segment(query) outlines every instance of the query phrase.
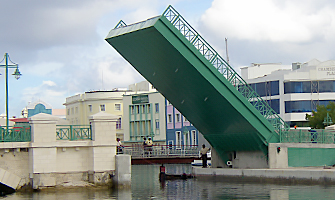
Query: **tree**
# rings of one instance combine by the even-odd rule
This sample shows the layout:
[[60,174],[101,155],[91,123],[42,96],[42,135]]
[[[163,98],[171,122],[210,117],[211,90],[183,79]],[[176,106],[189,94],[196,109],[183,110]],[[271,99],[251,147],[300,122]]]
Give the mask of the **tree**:
[[335,119],[335,104],[334,102],[330,102],[327,106],[322,105],[318,105],[316,111],[312,111],[312,115],[306,114],[306,120],[309,120],[309,124],[311,128],[322,129],[324,129],[325,125],[323,124],[324,120],[328,112],[331,119]]

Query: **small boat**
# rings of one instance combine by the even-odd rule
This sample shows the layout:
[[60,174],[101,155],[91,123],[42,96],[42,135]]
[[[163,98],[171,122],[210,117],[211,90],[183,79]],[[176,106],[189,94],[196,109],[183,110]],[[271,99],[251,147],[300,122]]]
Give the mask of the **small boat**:
[[185,180],[190,178],[194,178],[195,177],[191,174],[185,174],[187,173],[179,174],[166,174],[165,172],[165,168],[163,164],[161,167],[160,165],[160,170],[159,179],[160,181],[171,180],[176,180],[180,179]]
[[171,180],[184,180],[192,178],[193,178],[195,177],[191,174],[185,174],[187,173],[179,174],[170,174],[160,173],[159,177],[160,181]]

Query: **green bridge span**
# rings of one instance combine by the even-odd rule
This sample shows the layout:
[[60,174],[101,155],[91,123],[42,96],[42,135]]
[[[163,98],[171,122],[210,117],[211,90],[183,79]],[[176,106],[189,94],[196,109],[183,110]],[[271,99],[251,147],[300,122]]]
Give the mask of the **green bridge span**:
[[127,25],[121,20],[114,29],[113,28],[105,39],[117,51],[164,96],[200,131],[225,162],[228,158],[228,152],[237,151],[263,151],[266,155],[268,143],[273,143],[281,141],[279,137],[281,130],[287,128],[285,122],[273,111],[269,105],[258,96],[234,70],[186,21],[173,7],[169,6],[162,15],[135,24]]

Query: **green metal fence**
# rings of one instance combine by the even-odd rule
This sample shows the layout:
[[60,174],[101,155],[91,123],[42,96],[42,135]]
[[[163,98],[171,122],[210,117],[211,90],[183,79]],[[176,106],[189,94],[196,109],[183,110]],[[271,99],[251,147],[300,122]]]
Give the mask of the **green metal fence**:
[[[235,71],[198,33],[171,5],[164,11],[163,15],[172,23],[174,27],[178,29],[193,46],[218,70],[249,102],[252,102],[252,105],[272,124],[276,132],[277,132],[279,135],[282,129],[286,130],[290,128],[273,109],[245,82],[239,74],[235,72]],[[120,21],[116,27],[120,27],[125,26],[125,23]]]
[[56,134],[57,132],[56,139],[59,140],[92,140],[91,127],[90,125],[57,125],[56,128]]
[[335,131],[328,130],[322,129],[315,129],[309,130],[297,129],[293,129],[295,130],[282,131],[281,135],[280,136],[280,142],[283,143],[313,143],[330,144],[334,144],[335,142],[334,138],[335,134]]
[[8,127],[8,132],[4,127],[0,127],[0,142],[30,142],[31,140],[31,131],[30,127]]

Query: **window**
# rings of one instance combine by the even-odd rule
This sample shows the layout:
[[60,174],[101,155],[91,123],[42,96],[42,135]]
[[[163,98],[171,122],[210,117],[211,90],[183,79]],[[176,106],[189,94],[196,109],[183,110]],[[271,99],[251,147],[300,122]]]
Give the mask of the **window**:
[[146,106],[144,105],[142,105],[142,113],[145,113],[146,109]]
[[131,114],[134,114],[135,113],[134,109],[136,108],[134,106],[130,106],[131,112]]
[[139,114],[140,113],[139,108],[140,110],[139,105],[136,105],[135,107],[136,109],[136,113]]
[[303,82],[288,82],[284,83],[284,92],[285,94],[292,93],[311,93],[311,82],[309,81],[305,81]]
[[101,104],[100,107],[100,111],[105,111],[105,104]]
[[78,107],[75,107],[75,113],[78,114]]
[[67,115],[70,115],[70,109],[67,109]]
[[[280,103],[279,99],[274,99],[270,100],[266,100],[266,101],[271,108],[278,114],[280,114]],[[253,105],[258,101],[254,101],[249,103],[253,104],[251,105]]]
[[115,104],[115,111],[121,111],[121,104]]
[[149,114],[151,111],[151,105],[149,104],[147,104],[147,109]]
[[189,132],[185,133],[187,134],[183,133],[184,139],[184,145],[190,145],[190,137]]
[[159,129],[159,119],[156,119],[155,122],[156,129]]
[[88,105],[89,112],[92,112],[92,105]]
[[71,108],[71,113],[73,116],[74,112],[74,108]]
[[184,122],[188,122],[188,120],[185,116],[184,118]]
[[180,114],[178,112],[176,115],[176,122],[180,122]]
[[181,143],[181,131],[177,131],[175,132],[176,136],[176,145],[179,145],[180,147]]
[[121,129],[121,117],[119,118],[118,119],[116,123],[116,129]]
[[306,112],[311,112],[312,108],[311,107],[311,101],[309,100],[305,100],[307,101],[285,101],[285,113],[289,113]]
[[278,95],[279,95],[279,81],[273,81],[269,82],[270,84],[271,92],[271,96]]
[[258,95],[262,97],[263,96],[270,96],[279,95],[279,82],[278,80],[276,81],[262,82],[249,84],[249,85]]
[[327,105],[331,102],[335,102],[334,100],[322,100],[316,101],[305,100],[301,101],[285,101],[285,113],[292,113],[307,112],[311,112],[312,110],[316,110],[316,106],[318,105],[322,105],[326,106]]
[[191,145],[197,145],[196,134],[196,130],[192,130],[191,133],[191,138],[192,142]]
[[159,103],[155,103],[155,112],[158,113],[159,111]]
[[170,114],[168,114],[168,123],[172,123],[172,115]]

